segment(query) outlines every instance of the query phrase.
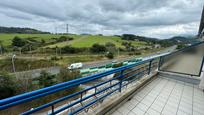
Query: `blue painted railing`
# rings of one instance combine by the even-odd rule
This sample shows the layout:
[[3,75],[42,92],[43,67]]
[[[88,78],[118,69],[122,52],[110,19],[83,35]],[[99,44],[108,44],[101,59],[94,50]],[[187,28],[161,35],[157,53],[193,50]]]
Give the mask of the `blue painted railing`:
[[[145,75],[146,75],[150,74],[152,70],[153,71],[158,68],[159,62],[159,58],[152,58],[154,59],[150,59],[143,61],[139,62],[135,64],[124,66],[108,71],[85,77],[58,84],[30,92],[19,95],[4,99],[0,100],[0,110],[8,109],[8,108],[19,105],[24,103],[29,102],[35,99],[38,99],[42,97],[50,95],[54,93],[76,87],[82,84],[88,83],[97,80],[104,79],[100,82],[99,82],[90,87],[83,89],[80,91],[74,93],[55,100],[42,105],[22,113],[20,114],[26,115],[34,113],[44,109],[48,107],[52,108],[49,113],[50,114],[56,114],[61,112],[65,110],[69,110],[68,112],[69,114],[73,114],[83,111],[81,110],[86,110],[93,105],[99,102],[101,102],[108,96],[112,95],[112,94],[117,92],[121,92],[121,91],[125,85],[126,86],[134,81],[138,80]],[[66,100],[73,99],[71,98],[78,96],[79,98],[74,100],[74,99],[68,104],[64,104],[64,106],[55,108],[55,105]],[[91,90],[95,90],[93,91],[95,92],[88,95],[83,95],[87,92]],[[115,76],[110,78],[107,78],[108,75],[113,75],[111,74],[115,74]],[[105,78],[107,79],[105,81],[104,78]]]

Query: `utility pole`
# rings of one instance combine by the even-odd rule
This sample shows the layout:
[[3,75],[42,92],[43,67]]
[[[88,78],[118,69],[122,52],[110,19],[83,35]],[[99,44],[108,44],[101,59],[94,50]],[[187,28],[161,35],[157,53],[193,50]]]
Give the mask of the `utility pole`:
[[12,59],[13,72],[15,73],[16,71],[15,72],[15,67],[14,60],[16,56],[17,55],[13,54]]
[[55,27],[55,34],[57,34],[57,27]]
[[70,25],[66,24],[66,30],[67,36],[69,33],[69,26]]

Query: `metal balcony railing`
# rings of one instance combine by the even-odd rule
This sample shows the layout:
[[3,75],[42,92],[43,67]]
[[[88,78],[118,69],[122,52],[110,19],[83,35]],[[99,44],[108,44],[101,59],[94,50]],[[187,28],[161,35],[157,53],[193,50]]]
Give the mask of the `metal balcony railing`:
[[[3,110],[8,108],[14,106],[34,100],[39,98],[45,96],[64,90],[65,90],[90,82],[101,79],[103,79],[103,81],[97,83],[90,87],[86,88],[82,90],[47,103],[22,113],[21,114],[25,115],[34,113],[39,111],[48,107],[52,108],[51,112],[48,114],[56,114],[62,112],[62,111],[71,109],[69,112],[70,114],[74,114],[86,109],[95,104],[99,102],[102,102],[107,96],[111,95],[116,92],[121,92],[122,88],[130,83],[139,79],[145,75],[149,74],[158,67],[159,62],[159,58],[155,58],[139,62],[135,64],[120,67],[112,70],[97,74],[77,79],[62,83],[30,92],[15,96],[1,100],[0,101],[0,110]],[[73,100],[68,104],[63,105],[65,106],[58,108],[54,108],[56,104],[61,102],[72,98],[76,96],[80,98]],[[89,94],[90,95],[85,95],[89,90],[94,90],[94,92]],[[104,80],[104,78],[110,75],[115,76]],[[73,109],[74,105],[76,109]]]

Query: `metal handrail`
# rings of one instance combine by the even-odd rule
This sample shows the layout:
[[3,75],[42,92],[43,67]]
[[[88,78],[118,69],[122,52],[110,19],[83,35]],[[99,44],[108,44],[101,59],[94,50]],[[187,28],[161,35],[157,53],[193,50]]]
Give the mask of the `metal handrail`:
[[[100,91],[96,91],[95,93],[81,99],[77,101],[55,111],[53,110],[51,114],[55,114],[67,109],[70,107],[82,102],[92,97],[113,87],[118,86],[113,92],[109,94],[109,95],[117,91],[117,90],[121,91],[121,90],[124,85],[123,86],[123,81],[128,80],[128,78],[134,77],[140,75],[144,75],[144,71],[145,72],[149,74],[151,72],[151,68],[153,68],[154,67],[150,64],[155,60],[159,58],[157,57],[155,58],[154,58],[143,61],[133,64],[117,68],[101,73],[73,80],[61,83],[51,86],[37,90],[22,94],[4,99],[0,100],[0,110],[3,110],[8,108],[14,106],[42,97],[67,89],[86,83],[102,78],[115,73],[119,73],[120,72],[121,74],[117,76],[103,82],[99,83],[94,86],[82,90],[69,95],[63,97],[42,105],[38,107],[23,113],[21,114],[30,114],[36,112],[45,108],[50,107],[62,101],[81,94],[87,91],[98,87],[103,85],[104,84],[120,78],[124,79],[122,80],[118,80],[118,82],[109,86],[109,87],[104,88]],[[71,114],[78,112],[84,109],[93,102],[88,103],[88,104],[81,107],[75,111],[71,112]],[[145,65],[145,66],[131,70],[125,73],[124,72],[124,71],[141,65],[143,64],[149,64],[150,66]],[[129,74],[138,70],[144,69],[145,68],[149,68],[142,71],[135,73],[131,75],[126,78],[124,78],[124,76]],[[154,65],[159,62],[154,62],[153,65]],[[102,98],[104,98],[108,96],[107,94],[106,96]],[[96,99],[100,101],[100,98]]]

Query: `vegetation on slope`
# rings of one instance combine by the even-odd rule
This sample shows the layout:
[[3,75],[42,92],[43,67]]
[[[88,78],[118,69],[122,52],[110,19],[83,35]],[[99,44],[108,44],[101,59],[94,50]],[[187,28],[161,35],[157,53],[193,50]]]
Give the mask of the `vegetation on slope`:
[[[23,59],[17,59],[19,58],[15,59],[14,64],[15,64],[15,68],[16,72],[21,71],[26,71],[28,70],[41,68],[50,67],[56,65],[50,60],[39,59],[41,60],[33,59],[34,60]],[[13,72],[13,68],[11,58],[7,58],[5,59],[1,59],[0,62],[0,66],[1,70],[0,71]]]
[[48,32],[44,32],[34,29],[30,28],[26,28],[14,27],[0,27],[0,33],[14,33],[29,34],[51,34]]

